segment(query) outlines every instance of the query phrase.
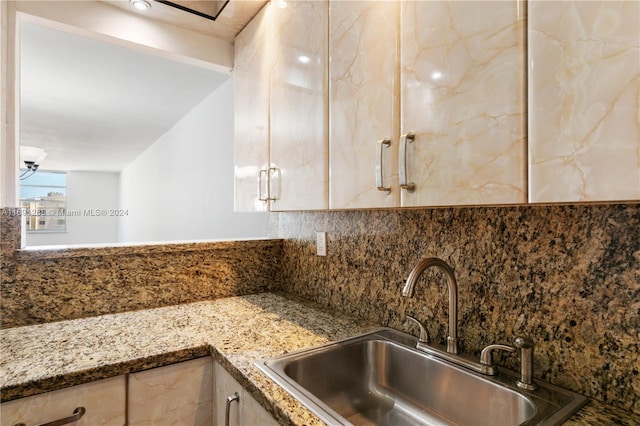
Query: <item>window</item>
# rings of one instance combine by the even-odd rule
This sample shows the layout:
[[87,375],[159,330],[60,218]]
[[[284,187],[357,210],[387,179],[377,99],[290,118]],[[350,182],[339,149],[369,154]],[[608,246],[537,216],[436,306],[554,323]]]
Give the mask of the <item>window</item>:
[[66,173],[60,172],[39,171],[20,182],[20,203],[26,214],[26,228],[27,232],[66,232]]

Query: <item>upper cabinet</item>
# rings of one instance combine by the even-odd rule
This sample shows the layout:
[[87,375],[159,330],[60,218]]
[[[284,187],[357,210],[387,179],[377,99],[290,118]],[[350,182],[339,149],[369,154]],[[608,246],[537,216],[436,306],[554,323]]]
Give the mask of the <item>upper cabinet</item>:
[[[524,58],[525,21],[520,1],[406,1],[401,3],[401,132],[405,135],[400,142],[401,183],[413,184],[414,189],[402,190],[402,206],[509,204],[526,202],[526,112]],[[406,173],[401,172],[405,163]]]
[[[526,160],[523,38],[525,21],[518,15],[518,1],[463,2],[296,1],[281,8],[270,4],[236,40],[236,193],[236,208],[253,210],[255,205],[272,210],[295,210],[520,203],[526,202]],[[263,100],[266,92],[270,100],[268,108]],[[400,136],[412,132],[414,139]]]
[[526,111],[524,61],[524,41],[525,21],[517,1],[471,2],[446,1],[430,2],[346,2],[337,0],[330,2],[329,27],[330,83],[330,208],[501,204],[526,202]]
[[235,211],[271,211],[328,209],[328,154],[327,81],[327,3],[312,1],[283,1],[280,7],[268,4],[236,38],[234,71],[235,89]]
[[237,37],[234,44],[235,56],[233,73],[234,83],[234,147],[235,211],[267,211],[268,205],[269,145],[269,78],[270,74],[268,18],[269,8],[265,7],[260,12]]
[[530,202],[559,202],[640,200],[640,1],[591,2],[585,1],[567,1],[557,2],[529,0],[529,93],[530,119],[529,124]]
[[[237,183],[237,191],[249,185],[252,198],[271,199],[269,210],[292,210],[521,204],[528,203],[640,200],[640,17],[639,1],[612,2],[519,0],[473,1],[302,1],[286,1],[286,7],[268,6],[268,30],[260,31],[260,23],[245,29],[236,42],[236,73],[243,67],[252,75],[238,92],[236,144],[270,146],[262,160],[251,159],[253,169],[246,163],[236,163],[236,172],[247,171],[254,181]],[[248,30],[252,30],[260,48],[247,48]]]
[[397,169],[399,125],[399,70],[398,66],[399,2],[361,1],[348,1],[337,0],[329,2],[329,53],[330,57],[329,98],[330,136],[329,140],[331,177],[330,182],[330,208],[392,207],[399,206],[400,198]]
[[272,200],[271,211],[328,209],[328,142],[327,95],[327,3],[323,1],[283,1],[283,7],[270,6],[271,30],[270,120],[271,192]]

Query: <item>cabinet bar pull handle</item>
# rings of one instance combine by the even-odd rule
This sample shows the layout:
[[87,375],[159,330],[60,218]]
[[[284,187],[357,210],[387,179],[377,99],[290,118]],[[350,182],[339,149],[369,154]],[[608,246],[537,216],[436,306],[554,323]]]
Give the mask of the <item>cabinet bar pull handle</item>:
[[267,189],[267,200],[275,202],[278,198],[274,195],[273,194],[272,187],[272,183],[274,179],[272,176],[277,175],[278,179],[280,179],[280,173],[278,168],[276,167],[269,167],[267,170],[268,174]]
[[[85,414],[86,410],[84,407],[80,406],[80,407],[75,408],[72,415],[68,417],[50,422],[43,423],[36,426],[60,426],[76,422]],[[19,423],[13,426],[24,426],[26,423]]]
[[226,398],[225,409],[225,417],[224,426],[229,426],[230,418],[230,407],[232,402],[238,402],[239,404],[239,397],[240,399],[238,392],[234,392],[234,394],[229,396]]
[[415,139],[415,135],[413,132],[409,132],[401,136],[400,144],[399,161],[399,173],[400,187],[407,190],[409,192],[413,192],[415,189],[415,183],[411,182],[408,182],[407,171],[407,144],[413,142]]
[[[265,202],[272,201],[276,201],[276,197],[271,195],[272,193],[272,176],[278,173],[278,169],[275,167],[268,167],[270,168],[261,169],[259,173],[259,179],[258,183],[259,187],[259,200]],[[263,197],[263,173],[266,178],[267,185],[266,186],[266,197]]]
[[258,183],[259,189],[259,201],[264,201],[264,202],[268,201],[268,195],[267,193],[267,198],[264,198],[262,194],[263,184],[263,174],[267,176],[267,169],[261,169],[259,172],[259,179]]
[[376,166],[375,170],[376,174],[376,184],[377,190],[387,192],[391,191],[391,186],[385,186],[383,182],[383,174],[382,165],[383,149],[384,147],[389,148],[392,141],[388,138],[386,138],[378,141],[377,140],[376,160]]

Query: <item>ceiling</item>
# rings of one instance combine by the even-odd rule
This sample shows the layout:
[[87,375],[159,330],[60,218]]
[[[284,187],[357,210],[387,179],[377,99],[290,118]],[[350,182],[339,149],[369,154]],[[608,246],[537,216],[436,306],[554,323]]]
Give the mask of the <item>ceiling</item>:
[[[28,23],[21,25],[21,106],[20,110],[21,144],[43,148],[48,154],[40,167],[45,170],[81,171],[119,171],[157,140],[184,116],[228,79],[228,75],[129,49]],[[262,7],[264,1],[231,1],[215,22],[170,7],[156,2],[152,2],[155,18],[231,41],[251,18],[249,5]],[[234,20],[234,10],[243,10],[245,22]],[[128,2],[108,1],[119,7],[128,6]],[[219,27],[217,23],[225,21],[225,15],[227,23]],[[160,6],[170,9],[162,12]]]
[[194,15],[155,1],[150,1],[152,8],[145,11],[139,11],[132,8],[128,0],[101,0],[105,3],[138,14],[147,18],[168,23],[172,25],[209,35],[232,43],[234,38],[261,9],[268,2],[265,0],[230,0],[215,21]]

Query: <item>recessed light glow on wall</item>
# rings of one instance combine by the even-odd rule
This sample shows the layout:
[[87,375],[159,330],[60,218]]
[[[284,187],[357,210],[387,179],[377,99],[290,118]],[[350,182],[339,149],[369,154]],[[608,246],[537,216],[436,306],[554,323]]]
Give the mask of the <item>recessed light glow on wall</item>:
[[304,64],[308,64],[310,62],[311,58],[305,55],[301,55],[297,58],[300,63]]
[[135,8],[142,11],[147,10],[151,8],[151,5],[148,1],[144,0],[130,0],[130,4]]
[[439,71],[433,71],[431,74],[432,81],[433,80],[438,80],[442,78],[443,76],[443,74]]

